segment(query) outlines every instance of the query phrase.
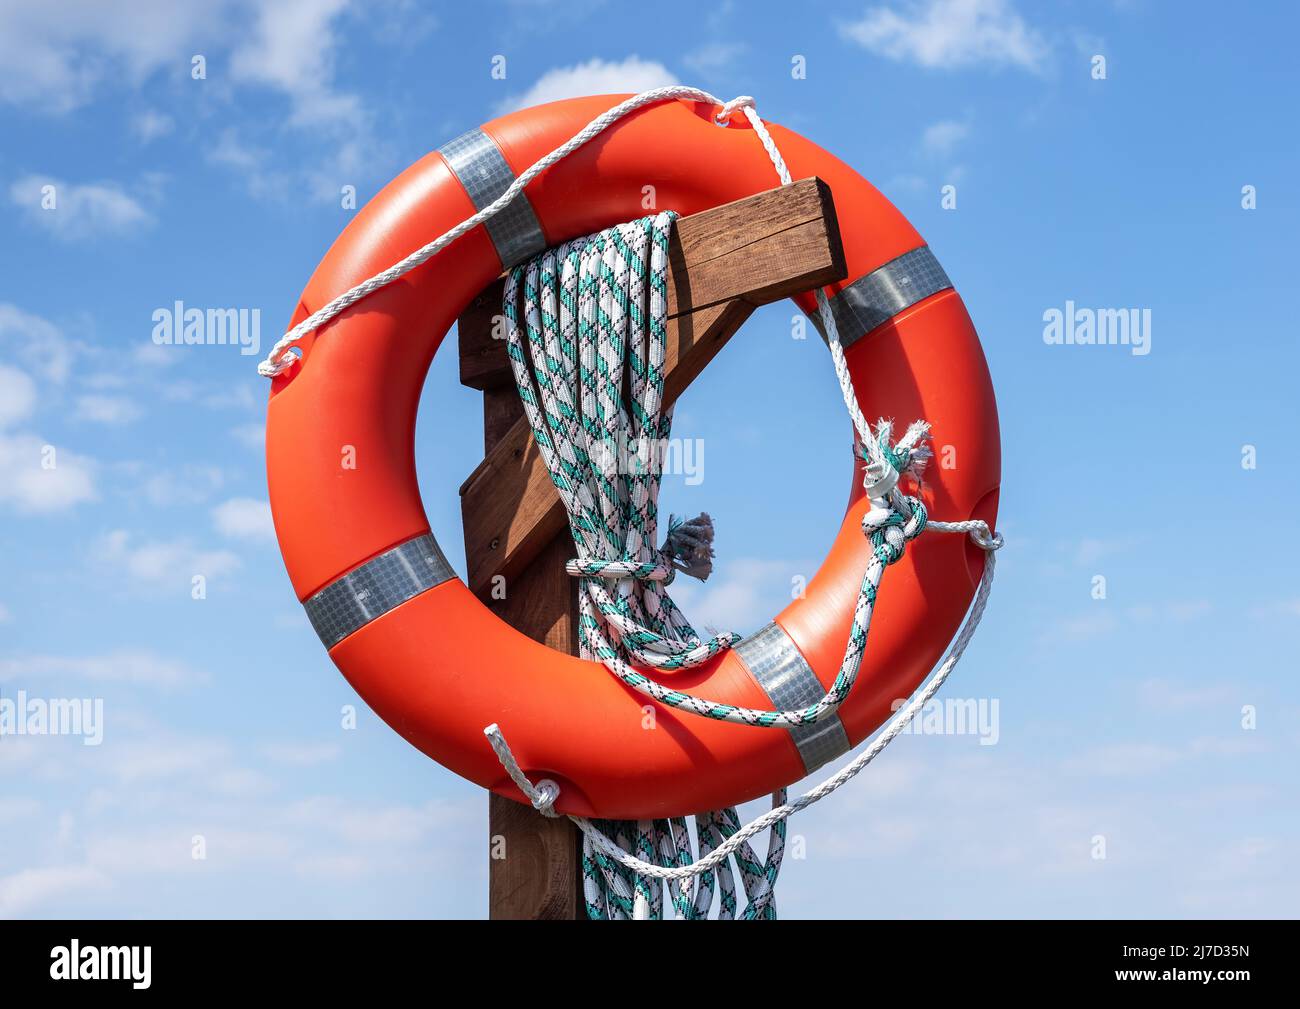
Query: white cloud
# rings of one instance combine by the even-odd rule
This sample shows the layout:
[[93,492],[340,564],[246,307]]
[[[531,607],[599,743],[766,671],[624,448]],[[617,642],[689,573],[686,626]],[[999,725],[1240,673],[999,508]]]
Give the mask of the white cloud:
[[[342,33],[338,25],[351,7],[349,0],[285,0],[279,3],[258,5],[251,32],[241,37],[231,53],[230,75],[237,84],[271,89],[286,96],[289,104],[288,125],[320,138],[327,150],[317,154],[305,176],[310,195],[321,201],[337,201],[342,186],[373,176],[388,158],[388,146],[376,135],[372,116],[357,95],[336,87],[336,54],[342,47]],[[253,196],[274,197],[291,183],[286,173],[273,171],[263,150],[227,130],[212,158],[241,172]],[[406,12],[380,12],[380,16],[403,18]]]
[[0,681],[30,681],[43,678],[66,678],[104,683],[108,682],[168,688],[187,686],[206,682],[206,675],[179,662],[168,660],[147,651],[119,651],[99,656],[79,656],[33,655],[0,660]]
[[93,99],[107,80],[137,86],[152,74],[170,67],[175,74],[188,73],[190,55],[208,50],[194,47],[218,37],[224,26],[235,24],[235,3],[176,4],[173,0],[136,0],[129,4],[105,4],[97,0],[62,0],[56,5],[9,0],[0,4],[0,101],[21,105],[35,112],[67,112]]
[[1213,609],[1212,603],[1206,599],[1197,599],[1195,600],[1178,601],[1165,604],[1164,612],[1170,619],[1180,622],[1192,621],[1208,615]]
[[213,163],[231,169],[241,176],[250,195],[259,198],[272,198],[284,193],[290,185],[289,175],[268,167],[271,161],[270,152],[248,142],[231,126],[220,133],[215,144],[208,149],[206,157]]
[[315,766],[335,759],[342,751],[337,743],[276,743],[264,745],[263,752],[270,760],[283,764],[300,767]]
[[74,241],[104,235],[128,234],[152,223],[153,217],[136,198],[126,192],[118,183],[109,181],[80,184],[65,182],[46,175],[28,175],[12,183],[9,192],[12,203],[21,209],[29,221],[61,240]]
[[0,429],[4,429],[30,416],[34,409],[36,401],[36,388],[31,378],[25,372],[0,364]]
[[177,778],[192,779],[190,784],[197,784],[199,779],[208,784],[212,774],[237,769],[230,761],[230,747],[222,741],[199,738],[152,737],[115,742],[106,769],[120,782],[128,784]]
[[291,822],[314,828],[352,843],[364,846],[375,844],[418,844],[426,841],[441,829],[450,829],[464,825],[476,817],[462,805],[432,801],[417,806],[399,805],[364,807],[332,797],[318,797],[295,802],[286,808],[286,817]]
[[145,480],[142,489],[149,501],[160,507],[201,503],[208,500],[225,483],[225,475],[219,467],[186,463],[176,472],[169,471],[157,473]]
[[266,433],[265,424],[251,423],[238,426],[232,432],[237,439],[250,448],[260,451],[264,448]]
[[687,53],[682,57],[683,63],[693,71],[704,74],[719,73],[729,68],[746,48],[743,44],[734,42],[711,42],[703,45]]
[[199,549],[186,540],[132,542],[130,534],[124,530],[113,530],[98,543],[98,556],[103,561],[120,566],[133,578],[142,582],[156,584],[179,581],[187,582],[196,575],[212,578],[231,572],[239,566],[239,558],[228,551]]
[[1119,621],[1111,611],[1103,608],[1098,608],[1088,613],[1083,613],[1057,620],[1047,626],[1040,636],[1041,643],[1052,645],[1059,644],[1062,640],[1073,641],[1089,640],[1112,633],[1119,627]]
[[0,433],[0,503],[10,503],[19,513],[36,514],[63,511],[83,501],[93,500],[97,497],[92,476],[93,465],[89,459],[48,443],[35,434],[23,433],[10,436]]
[[496,105],[498,114],[572,97],[642,91],[677,83],[677,77],[660,63],[630,56],[621,62],[593,59],[581,64],[549,70],[524,93],[512,95]]
[[1255,615],[1260,616],[1277,615],[1300,616],[1300,597],[1279,601],[1257,609]]
[[1221,705],[1227,703],[1233,692],[1226,684],[1197,685],[1166,678],[1151,678],[1138,685],[1138,696],[1144,705],[1157,709],[1180,709]]
[[12,622],[12,614],[7,605],[0,601],[0,624],[6,624]]
[[249,498],[233,498],[213,508],[214,523],[219,532],[228,537],[240,539],[274,541],[275,535],[269,501]]
[[967,124],[951,120],[946,120],[933,123],[925,129],[922,136],[922,147],[925,153],[942,158],[952,153],[956,146],[969,136],[970,128]]
[[0,303],[0,345],[13,352],[33,374],[57,383],[65,381],[70,371],[75,349],[59,328],[44,318],[24,311],[9,303]]
[[168,134],[174,129],[174,121],[170,116],[153,110],[147,110],[132,119],[131,127],[136,136],[145,144]]
[[82,895],[86,890],[98,890],[108,885],[109,880],[100,870],[87,866],[59,866],[53,867],[25,869],[11,875],[0,877],[0,918],[13,918],[61,897]]
[[296,126],[315,127],[357,123],[362,112],[358,96],[337,92],[333,87],[335,50],[338,42],[332,27],[335,18],[348,7],[348,0],[283,0],[279,3],[258,5],[252,32],[233,50],[230,65],[231,76],[236,81],[275,88],[289,96],[291,103],[291,123]]
[[1101,746],[1073,758],[1066,763],[1071,770],[1109,776],[1146,776],[1163,770],[1182,760],[1184,755],[1174,748],[1159,743],[1118,743]]
[[132,348],[131,355],[133,363],[141,366],[160,369],[169,368],[179,361],[180,357],[176,352],[176,345],[164,345],[156,344],[151,341],[139,343]]
[[1045,38],[1029,26],[1006,0],[915,0],[900,7],[880,6],[870,8],[860,20],[840,26],[841,35],[870,51],[900,62],[913,62],[925,68],[951,69],[981,66],[1010,66],[1033,72],[1043,71],[1050,48]]
[[1130,547],[1133,542],[1131,538],[1113,538],[1109,539],[1095,538],[1083,538],[1077,545],[1074,552],[1075,564],[1084,565],[1094,564],[1104,558],[1123,551]]
[[782,561],[743,557],[718,561],[709,580],[703,584],[682,576],[675,580],[670,594],[701,634],[708,628],[748,633],[757,630],[792,601],[793,576],[810,574],[815,568]]
[[77,398],[74,415],[76,419],[97,423],[113,425],[127,424],[139,418],[142,412],[137,403],[127,397],[100,395],[84,395]]
[[[287,98],[289,125],[308,133],[318,145],[305,181],[314,195],[336,198],[341,185],[373,173],[387,151],[359,97],[336,87],[336,63],[343,35],[340,23],[356,5],[349,0],[279,0],[273,3],[251,3],[246,0],[215,0],[201,4],[177,4],[172,0],[139,0],[127,5],[109,5],[97,0],[67,0],[59,4],[36,4],[7,0],[0,1],[0,99],[35,112],[67,113],[116,88],[138,89],[152,76],[165,73],[194,90],[227,102],[239,88],[255,92],[260,107],[268,94]],[[169,132],[174,125],[168,116],[150,111],[138,115],[131,124],[134,134],[146,143]],[[402,35],[407,39],[429,28],[429,18],[399,9],[367,9],[365,14],[416,26]],[[289,173],[272,173],[246,164],[241,170],[254,173],[248,184],[255,195],[274,196],[272,184]],[[211,80],[189,80],[192,56],[204,55]],[[239,168],[228,146],[224,163]],[[357,17],[358,26],[371,30],[371,23]],[[258,107],[259,119],[266,123],[265,109]]]

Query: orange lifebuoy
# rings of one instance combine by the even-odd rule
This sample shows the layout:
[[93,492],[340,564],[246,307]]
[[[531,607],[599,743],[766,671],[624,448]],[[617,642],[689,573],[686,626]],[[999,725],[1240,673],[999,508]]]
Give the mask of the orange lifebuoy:
[[[413,435],[419,396],[431,359],[457,316],[504,268],[546,247],[641,216],[644,186],[654,185],[658,207],[690,214],[772,188],[772,164],[740,114],[719,129],[715,105],[677,100],[640,109],[541,174],[507,210],[296,342],[301,358],[273,380],[267,423],[268,480],[277,535],[292,583],[335,663],[371,708],[415,746],[454,772],[506,796],[522,798],[482,735],[486,724],[500,722],[527,777],[559,784],[561,813],[639,820],[734,805],[790,784],[870,735],[935,664],[960,623],[983,572],[984,552],[961,537],[925,537],[913,543],[882,584],[862,673],[836,717],[792,730],[752,728],[658,708],[653,732],[643,729],[644,697],[616,681],[604,667],[548,649],[503,624],[455,576],[430,532],[417,487]],[[827,288],[859,400],[875,415],[929,419],[938,445],[951,446],[956,465],[934,467],[924,489],[925,504],[936,518],[995,520],[1000,476],[999,434],[993,390],[977,335],[960,298],[920,237],[897,210],[860,175],[799,135],[768,124],[794,178],[819,175],[832,190],[848,268],[848,280]],[[605,96],[559,102],[499,117],[418,161],[364,207],[327,254],[304,290],[293,323],[443,233],[498,197],[516,176],[622,98]],[[750,708],[788,708],[819,699],[837,674],[870,545],[859,526],[866,506],[858,462],[844,518],[829,555],[805,591],[761,631],[705,665],[661,675],[683,691]],[[357,469],[340,467],[343,446],[353,447]],[[815,309],[810,293],[795,300],[806,312]]]

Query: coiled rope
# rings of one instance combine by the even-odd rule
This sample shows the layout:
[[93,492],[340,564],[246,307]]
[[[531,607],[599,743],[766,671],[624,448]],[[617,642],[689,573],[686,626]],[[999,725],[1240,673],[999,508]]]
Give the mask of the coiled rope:
[[[984,612],[1002,539],[978,519],[951,523],[929,520],[920,498],[901,494],[896,485],[904,473],[919,479],[928,457],[928,424],[916,420],[895,444],[890,421],[881,420],[873,431],[859,406],[827,297],[819,288],[816,297],[834,367],[867,469],[864,483],[870,504],[862,526],[872,545],[840,671],[824,698],[803,710],[773,711],[737,707],[668,689],[631,666],[677,670],[704,662],[739,639],[730,632],[702,641],[663,590],[678,570],[707,574],[712,555],[709,517],[671,525],[663,548],[652,547],[657,525],[658,450],[670,434],[671,412],[662,410],[668,234],[674,214],[659,214],[550,249],[508,275],[505,298],[512,368],[534,436],[567,511],[579,555],[567,569],[581,580],[579,627],[582,654],[605,664],[622,682],[660,703],[706,717],[769,728],[810,724],[838,709],[857,679],[881,575],[923,531],[963,533],[988,553],[984,573],[965,622],[936,672],[861,754],[837,773],[791,803],[784,789],[773,794],[773,809],[742,827],[734,808],[697,815],[698,859],[684,818],[630,823],[570,817],[584,833],[584,890],[591,917],[656,918],[663,913],[664,884],[679,917],[707,918],[717,888],[720,918],[736,917],[737,904],[730,860],[735,860],[748,901],[743,918],[775,918],[774,886],[784,850],[785,819],[839,788],[871,762],[935,694],[960,659]],[[339,296],[281,337],[257,370],[271,378],[293,362],[293,343],[373,291],[395,280],[507,206],[533,178],[624,116],[648,104],[680,97],[720,105],[719,124],[742,110],[785,185],[792,181],[783,159],[748,95],[724,104],[699,89],[677,86],[639,93],[596,118],[574,137],[527,169],[497,200],[397,264]],[[538,810],[552,817],[559,790],[553,781],[529,782],[495,723],[483,731],[506,771]],[[759,864],[748,839],[771,828],[767,857]],[[622,392],[625,360],[631,409],[624,408]]]

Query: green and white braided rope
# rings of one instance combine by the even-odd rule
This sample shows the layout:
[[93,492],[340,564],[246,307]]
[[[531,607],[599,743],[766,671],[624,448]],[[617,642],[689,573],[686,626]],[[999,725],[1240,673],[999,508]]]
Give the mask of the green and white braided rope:
[[[659,686],[631,667],[632,661],[660,669],[684,668],[705,662],[739,639],[732,633],[702,641],[664,590],[683,564],[674,538],[688,529],[712,528],[703,523],[673,525],[663,549],[654,549],[660,469],[658,451],[671,434],[671,412],[662,409],[666,335],[667,242],[675,215],[662,213],[560,246],[511,271],[504,294],[509,357],[534,438],[567,510],[579,556],[567,568],[580,579],[579,624],[581,655],[603,662],[626,682],[653,696]],[[653,876],[633,872],[588,839],[582,860],[587,913],[593,918],[657,918],[663,916],[664,883]],[[694,860],[689,829],[682,819],[602,823],[599,828],[620,851],[666,867],[688,865]],[[725,861],[717,869],[688,880],[669,880],[668,895],[679,917],[706,918],[717,896],[720,917],[735,917],[738,907],[731,864]],[[736,847],[735,860],[748,901],[743,916],[768,918],[776,913],[772,893],[784,848],[784,826],[774,832],[766,859],[761,862],[747,843]],[[734,809],[697,815],[695,831],[706,854],[741,827]]]
[[[567,568],[580,579],[579,622],[581,655],[603,662],[624,684],[665,705],[705,717],[764,727],[790,728],[822,719],[842,705],[859,675],[881,577],[928,524],[922,501],[897,491],[897,477],[925,465],[927,425],[918,421],[893,445],[891,424],[883,420],[859,448],[871,473],[880,459],[886,476],[870,478],[873,495],[862,528],[872,544],[840,670],[824,698],[806,708],[786,711],[742,708],[665,687],[635,667],[671,670],[699,665],[735,643],[739,636],[727,633],[702,641],[664,590],[676,572],[673,537],[655,550],[660,449],[671,432],[671,411],[662,409],[666,336],[668,240],[675,215],[664,212],[561,245],[510,271],[503,296],[509,354],[522,403],[541,453],[567,511],[578,555]],[[592,917],[658,917],[664,905],[661,884],[656,876],[633,870],[588,833],[583,869]],[[670,870],[693,863],[684,820],[604,824],[608,846],[647,865]],[[749,901],[746,916],[768,917],[776,914],[772,891],[783,851],[784,819],[777,818],[766,861],[760,864],[744,837],[732,848]],[[701,916],[713,901],[713,873],[668,878],[673,906],[685,917]],[[741,827],[733,809],[697,817],[697,832],[706,857],[736,836]],[[717,876],[723,916],[736,904],[730,870],[724,858]],[[784,806],[784,792],[774,795],[774,807]]]
[[[540,451],[567,511],[579,556],[567,569],[583,578],[579,614],[581,644],[627,685],[660,703],[704,717],[757,726],[785,728],[814,723],[837,710],[856,683],[883,570],[902,556],[903,546],[926,528],[926,511],[918,498],[895,495],[895,503],[875,505],[863,518],[863,528],[874,546],[859,592],[844,658],[830,689],[817,703],[797,710],[756,710],[698,697],[662,685],[631,665],[668,670],[699,665],[740,640],[731,632],[702,641],[664,591],[650,583],[666,582],[673,571],[670,558],[651,546],[657,521],[658,464],[649,456],[668,439],[672,411],[661,411],[666,345],[667,242],[675,215],[665,212],[562,245],[509,272],[504,297],[509,356],[522,402]],[[875,435],[881,456],[900,472],[909,468],[927,428],[915,423],[895,449],[889,448],[890,425],[883,421]],[[617,473],[630,445],[653,447],[634,456],[630,473]],[[630,394],[626,408],[622,400],[625,363]]]

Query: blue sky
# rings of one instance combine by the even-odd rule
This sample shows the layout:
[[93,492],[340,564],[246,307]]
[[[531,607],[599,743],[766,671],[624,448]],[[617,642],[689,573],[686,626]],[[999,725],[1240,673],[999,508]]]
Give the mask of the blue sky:
[[[945,694],[998,705],[996,744],[969,735],[906,735],[859,780],[792,824],[807,852],[782,871],[783,916],[1196,916],[1293,914],[1297,905],[1300,593],[1297,578],[1296,326],[1290,307],[1299,219],[1294,12],[1285,4],[1062,3],[938,0],[788,6],[658,4],[648,33],[643,9],[609,3],[359,4],[341,0],[53,5],[0,0],[0,697],[92,697],[104,701],[103,744],[56,736],[0,736],[0,916],[481,916],[486,908],[486,798],[426,759],[359,705],[354,729],[341,725],[356,697],[329,662],[294,600],[269,528],[261,450],[266,385],[237,347],[155,347],[152,313],[175,304],[260,310],[263,345],[275,340],[311,270],[351,215],[339,195],[350,184],[362,203],[411,160],[503,110],[563,96],[682,83],[757,97],[761,114],[803,132],[868,175],[915,222],[964,296],[983,339],[999,397],[1004,447],[1000,576],[984,626]],[[719,557],[712,581],[674,593],[696,622],[753,631],[785,604],[792,576],[812,574],[837,527],[847,485],[849,431],[823,347],[790,339],[790,305],[762,309],[681,402],[675,433],[705,444],[704,481],[667,480],[663,508],[715,516]],[[479,404],[444,351],[427,383],[417,449],[426,506],[435,532],[461,568],[457,486],[481,455]],[[1066,306],[1151,310],[1150,348],[1048,345],[1043,315]],[[191,598],[193,572],[207,572],[206,599]],[[940,206],[943,186],[956,186],[956,209]],[[506,56],[506,79],[492,79],[493,56]]]

